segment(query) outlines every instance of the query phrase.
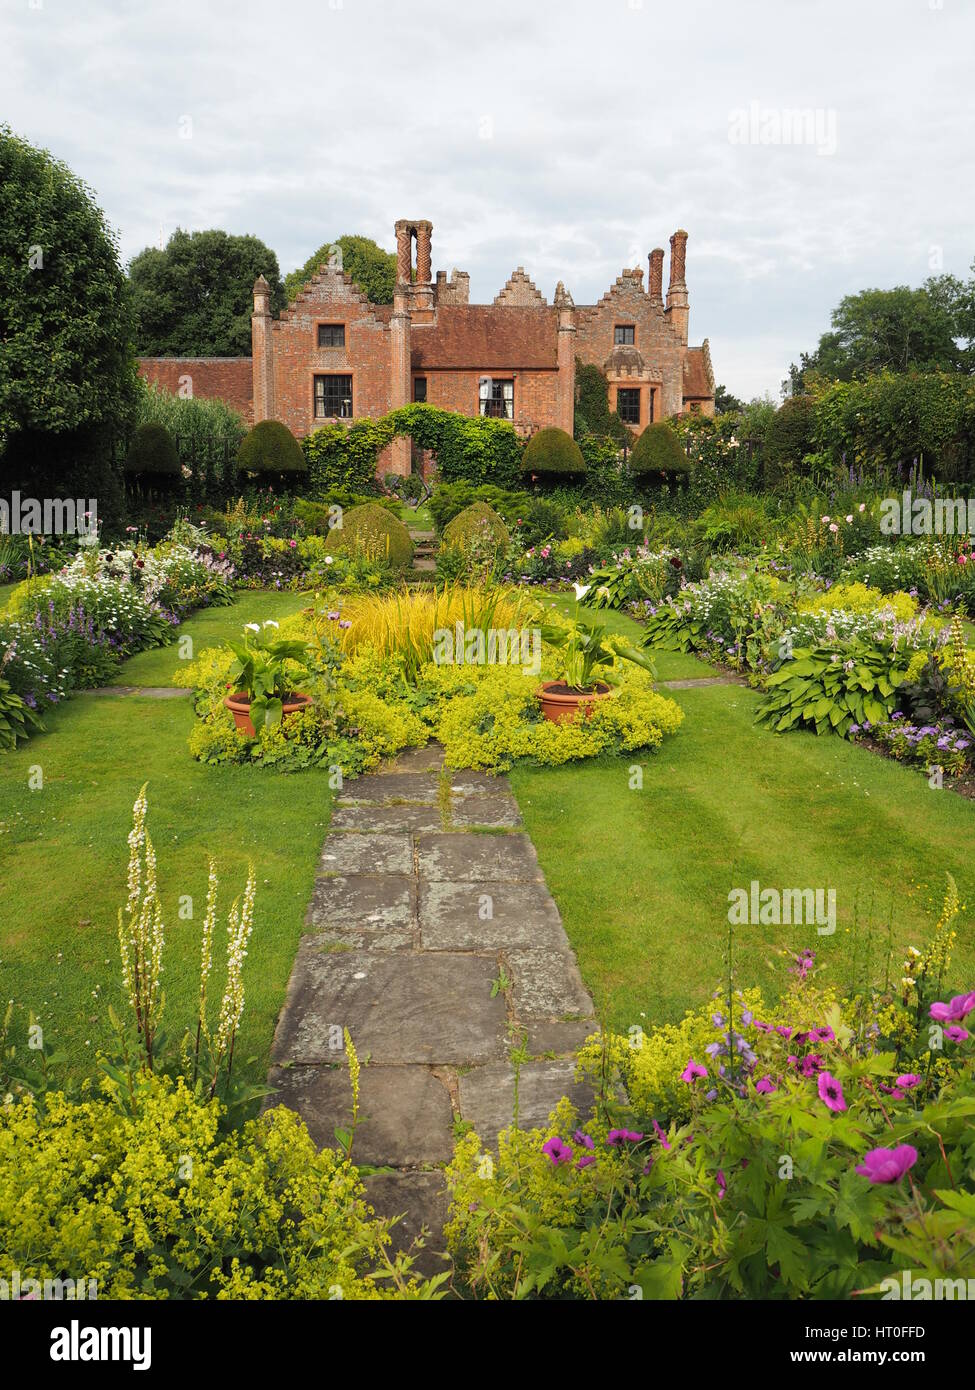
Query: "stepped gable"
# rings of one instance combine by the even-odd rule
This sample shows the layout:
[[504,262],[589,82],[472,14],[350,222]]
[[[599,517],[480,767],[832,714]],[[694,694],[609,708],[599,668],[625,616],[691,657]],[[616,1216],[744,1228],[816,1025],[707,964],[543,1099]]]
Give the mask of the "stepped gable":
[[547,306],[547,301],[520,265],[513,272],[499,294],[494,298],[493,305],[500,306],[527,308],[541,308]]

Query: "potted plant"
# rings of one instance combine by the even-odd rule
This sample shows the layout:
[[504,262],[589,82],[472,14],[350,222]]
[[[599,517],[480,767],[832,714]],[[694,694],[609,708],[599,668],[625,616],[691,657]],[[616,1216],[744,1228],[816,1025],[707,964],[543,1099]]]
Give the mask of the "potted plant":
[[560,654],[560,669],[557,679],[545,682],[537,693],[544,717],[555,723],[574,719],[581,708],[588,719],[595,701],[608,697],[622,678],[617,666],[621,660],[627,660],[654,674],[653,663],[646,653],[621,642],[606,641],[604,625],[579,619],[579,601],[589,591],[589,586],[575,584],[576,616],[569,626],[541,625],[542,640]]
[[235,658],[229,674],[233,692],[222,701],[233,715],[237,730],[254,738],[258,728],[276,726],[287,715],[305,708],[312,703],[312,696],[292,689],[294,678],[286,663],[298,663],[304,669],[308,654],[307,644],[303,640],[276,638],[268,629],[277,630],[278,623],[267,619],[263,625],[252,623],[245,625],[243,642],[226,642]]

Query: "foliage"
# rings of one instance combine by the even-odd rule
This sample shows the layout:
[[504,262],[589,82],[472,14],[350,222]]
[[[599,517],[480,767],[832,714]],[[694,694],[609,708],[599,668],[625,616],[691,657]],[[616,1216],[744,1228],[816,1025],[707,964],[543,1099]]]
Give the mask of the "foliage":
[[774,1011],[729,985],[709,1008],[665,1029],[606,1036],[588,1043],[581,1060],[596,1083],[596,1101],[588,1120],[563,1099],[543,1128],[524,1131],[515,1124],[499,1136],[497,1161],[485,1161],[480,1136],[470,1132],[458,1142],[448,1173],[451,1203],[447,1234],[456,1267],[475,1296],[493,1298],[742,1298],[789,1299],[882,1295],[902,1269],[932,1277],[964,1279],[975,1271],[972,1245],[975,1088],[968,1030],[939,1023],[975,1010],[975,992],[943,1002],[957,896],[950,878],[942,916],[926,949],[907,958],[902,999],[880,986],[846,1000],[817,985],[812,951],[794,957],[792,987]]
[[296,683],[305,674],[308,651],[307,644],[302,640],[276,637],[278,622],[268,619],[261,625],[250,623],[245,626],[244,642],[227,642],[235,659],[228,674],[235,693],[246,698],[249,703],[248,713],[255,730],[266,725],[272,728],[282,722],[282,701],[296,689]]
[[532,476],[549,477],[553,475],[580,475],[585,473],[586,467],[584,457],[576,441],[563,430],[556,427],[546,427],[533,434],[526,447],[522,459],[523,471]]
[[446,526],[461,512],[475,502],[485,503],[504,518],[509,528],[516,526],[536,499],[532,499],[528,493],[520,491],[511,491],[488,484],[479,486],[463,481],[450,483],[442,482],[437,485],[428,501],[427,506],[438,533],[442,534]]
[[295,474],[308,472],[306,458],[297,440],[285,424],[271,419],[260,422],[251,429],[241,443],[238,455],[238,466],[245,471],[255,473]]
[[676,432],[666,421],[657,421],[647,426],[639,436],[628,456],[628,465],[631,473],[638,476],[659,473],[678,475],[691,473],[691,463]]
[[242,417],[222,400],[180,396],[139,378],[136,423],[163,425],[173,437],[180,452],[180,461],[192,471],[188,486],[191,495],[198,498],[226,495],[235,483],[237,453],[247,429]]
[[0,676],[0,750],[13,748],[18,740],[25,740],[40,727],[40,722],[34,711],[11,687],[10,683]]
[[19,1269],[22,1279],[86,1279],[95,1281],[99,1298],[352,1299],[429,1296],[430,1287],[413,1283],[408,1260],[388,1257],[389,1223],[372,1220],[355,1167],[333,1149],[318,1150],[298,1116],[282,1106],[228,1130],[222,1103],[202,1097],[183,1081],[147,1072],[136,1077],[130,1095],[107,1079],[77,1099],[52,1090],[42,1104],[29,1094],[0,1108],[0,1247],[6,1269]]
[[338,423],[321,426],[302,439],[300,444],[308,464],[309,485],[320,497],[337,488],[363,493],[375,492],[377,463],[380,452],[393,440],[393,430],[386,416],[377,421],[366,419],[357,420],[347,427]]
[[575,377],[576,399],[574,417],[574,436],[578,442],[586,435],[602,440],[609,439],[619,447],[632,441],[631,433],[616,411],[610,411],[608,403],[608,382],[602,371],[593,364],[584,364],[577,357],[575,365]]
[[304,286],[322,266],[331,266],[344,272],[373,304],[390,304],[393,298],[396,280],[396,254],[385,251],[369,238],[357,235],[342,235],[331,242],[327,241],[299,268],[289,273],[285,278],[284,287],[288,301],[293,301]]
[[492,575],[500,557],[506,551],[510,541],[508,529],[500,516],[484,502],[474,502],[453,518],[444,528],[437,556],[438,573],[444,574],[446,561],[453,559],[458,570],[472,576],[481,575],[485,583]]
[[[653,663],[645,654],[617,637],[607,637],[605,625],[594,621],[585,621],[580,618],[578,604],[575,618],[541,626],[542,640],[556,651],[557,680],[565,684],[568,689],[579,692],[593,691],[600,684],[615,686],[622,680],[621,666],[624,661],[632,663],[653,675]],[[576,596],[579,601],[585,596],[587,586],[575,585]]]
[[771,484],[781,483],[800,472],[805,456],[813,451],[816,426],[816,408],[811,396],[797,395],[785,400],[770,421],[765,437],[763,451],[766,481]]
[[286,302],[276,254],[257,236],[231,234],[217,229],[189,232],[176,228],[163,249],[148,247],[134,257],[128,266],[128,286],[134,321],[136,350],[142,356],[208,357],[249,357],[252,349],[251,320],[253,309],[253,285],[261,274],[270,286],[272,315],[284,310]]
[[0,280],[4,285],[0,316],[0,474],[11,489],[26,483],[34,496],[96,495],[104,518],[121,502],[120,476],[112,460],[114,449],[126,433],[134,406],[136,371],[130,345],[130,321],[115,237],[87,187],[63,164],[0,126]]
[[180,476],[180,461],[173,439],[166,427],[157,423],[141,423],[135,430],[130,441],[125,462],[126,473]]
[[327,553],[334,555],[340,552],[357,553],[397,569],[408,567],[412,562],[413,544],[407,527],[387,510],[373,503],[368,503],[343,512],[342,525],[333,527],[325,542]]
[[804,725],[820,733],[832,730],[843,736],[855,725],[861,727],[866,720],[871,726],[891,717],[898,704],[897,689],[907,675],[908,656],[859,641],[844,644],[841,655],[835,643],[794,649],[790,660],[766,678],[767,693],[756,713],[756,718],[779,732]]

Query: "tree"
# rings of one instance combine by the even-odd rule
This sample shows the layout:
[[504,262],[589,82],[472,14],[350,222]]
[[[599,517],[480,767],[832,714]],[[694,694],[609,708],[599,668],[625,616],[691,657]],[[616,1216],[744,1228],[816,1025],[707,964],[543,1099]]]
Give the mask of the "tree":
[[882,371],[972,370],[971,342],[962,347],[958,339],[972,339],[975,320],[975,283],[965,284],[952,276],[932,277],[920,289],[898,286],[888,290],[872,289],[844,297],[831,316],[831,331],[822,335],[813,354],[801,354],[799,365],[792,364],[783,389],[786,394],[801,394],[817,379],[849,381]]
[[715,414],[730,412],[741,413],[744,403],[728,391],[724,385],[715,386],[714,401]]
[[53,487],[64,497],[90,487],[104,516],[121,495],[119,444],[126,434],[136,403],[136,369],[131,347],[131,323],[116,241],[89,189],[64,164],[0,126],[0,394],[0,474],[12,488],[28,481],[33,494]]
[[284,282],[287,299],[292,301],[304,285],[322,265],[335,265],[348,274],[372,303],[387,304],[392,302],[396,280],[396,255],[385,251],[374,241],[366,237],[355,235],[343,235],[332,241],[327,241],[298,269],[288,274]]
[[276,255],[257,236],[229,234],[218,229],[189,233],[177,228],[163,250],[147,248],[134,257],[129,266],[129,285],[135,323],[135,343],[140,356],[249,356],[251,352],[251,322],[254,282],[262,273],[271,287],[271,310],[275,314],[285,307],[286,300]]

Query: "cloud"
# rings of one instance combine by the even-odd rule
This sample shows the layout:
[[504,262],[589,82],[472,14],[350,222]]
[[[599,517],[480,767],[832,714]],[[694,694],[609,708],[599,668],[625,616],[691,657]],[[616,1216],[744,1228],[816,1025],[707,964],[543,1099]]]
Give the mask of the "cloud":
[[[956,0],[815,0],[664,3],[658,0],[497,0],[488,8],[430,0],[293,0],[273,8],[247,0],[42,0],[36,9],[23,0],[0,15],[5,67],[4,117],[20,133],[53,151],[87,180],[117,230],[124,259],[180,226],[255,233],[273,247],[287,272],[329,237],[355,230],[390,246],[397,216],[427,216],[434,222],[434,266],[469,270],[475,299],[490,300],[519,263],[549,299],[561,278],[579,303],[595,301],[625,265],[638,264],[679,225],[687,228],[692,342],[709,336],[718,379],[739,395],[774,392],[801,350],[813,347],[841,295],[872,285],[922,282],[939,255],[944,269],[965,275],[973,256],[968,56],[975,46],[975,12]],[[812,112],[812,143],[783,143],[782,128],[794,112]]]

